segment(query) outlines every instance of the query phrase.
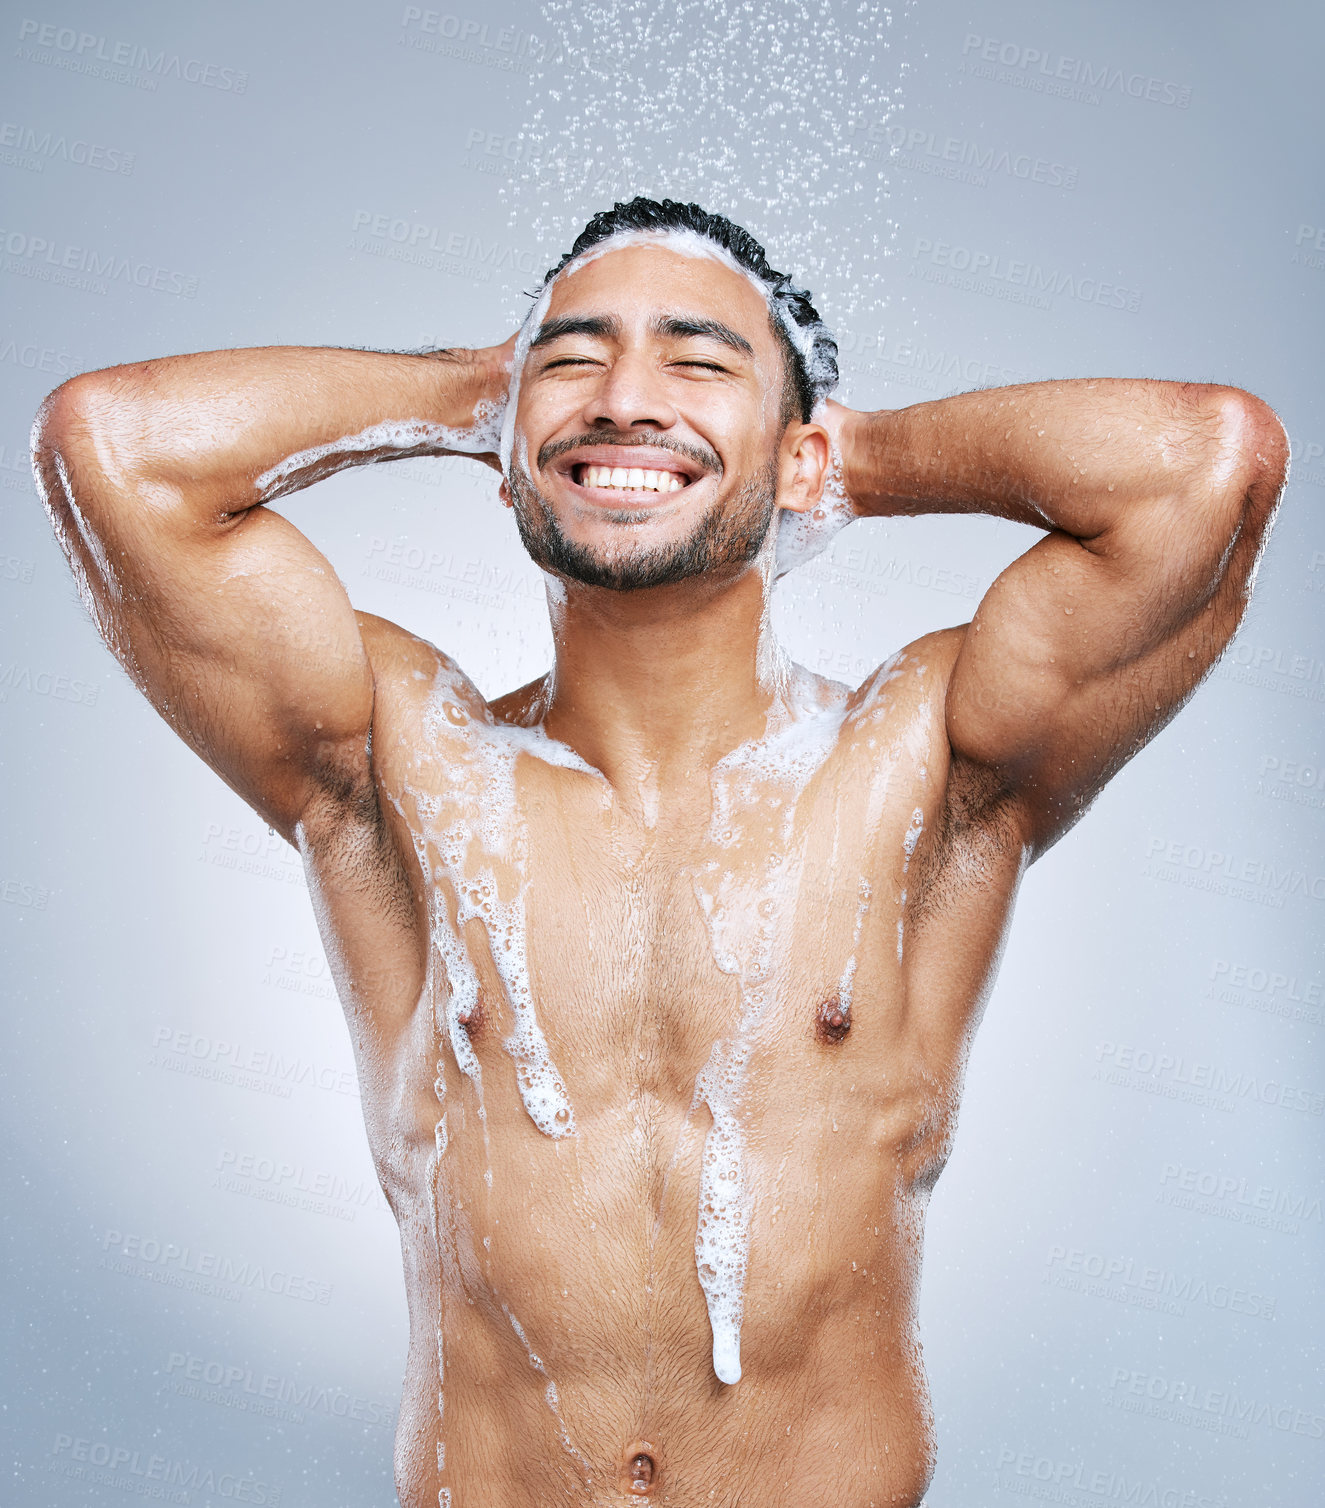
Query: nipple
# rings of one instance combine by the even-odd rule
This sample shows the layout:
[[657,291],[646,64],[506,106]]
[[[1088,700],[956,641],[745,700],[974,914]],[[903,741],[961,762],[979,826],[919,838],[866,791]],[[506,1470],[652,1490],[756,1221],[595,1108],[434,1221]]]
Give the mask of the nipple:
[[840,1043],[847,1035],[851,1027],[850,1005],[842,1003],[839,996],[835,995],[823,1003],[819,1008],[816,1018],[816,1034],[820,1041],[829,1044]]
[[457,1018],[464,1027],[471,1037],[483,1026],[486,1018],[486,1011],[483,997],[480,993],[474,998],[473,1002],[462,1009],[458,1014]]

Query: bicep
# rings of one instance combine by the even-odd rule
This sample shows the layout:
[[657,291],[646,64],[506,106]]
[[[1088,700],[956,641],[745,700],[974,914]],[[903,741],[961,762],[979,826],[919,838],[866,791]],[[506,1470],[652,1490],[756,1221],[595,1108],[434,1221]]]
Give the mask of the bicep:
[[45,457],[47,506],[99,631],[137,685],[182,738],[256,810],[288,838],[316,791],[361,780],[367,773],[366,741],[372,717],[373,681],[353,608],[329,562],[289,521],[262,505],[229,515],[189,509],[175,488],[118,481]]
[[955,754],[999,773],[1006,788],[1024,804],[1036,848],[1044,848],[1071,825],[1106,781],[1178,711],[1227,645],[1242,617],[1279,486],[1260,487],[1245,486],[1228,509],[1193,495],[1155,501],[1132,528],[1103,541],[1084,542],[1061,532],[1050,533],[1004,571],[983,599],[954,665],[947,705],[949,739]]

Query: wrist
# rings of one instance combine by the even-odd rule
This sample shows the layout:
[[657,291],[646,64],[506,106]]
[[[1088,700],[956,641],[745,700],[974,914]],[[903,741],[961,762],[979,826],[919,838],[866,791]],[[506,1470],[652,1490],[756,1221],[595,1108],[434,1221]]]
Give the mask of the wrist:
[[834,440],[840,453],[843,485],[849,500],[857,513],[865,515],[877,512],[886,490],[882,485],[882,466],[892,413],[886,410],[868,412],[842,409]]
[[436,421],[452,427],[467,428],[475,422],[480,410],[490,411],[505,402],[510,380],[510,353],[507,345],[482,348],[455,347],[410,353],[414,357],[425,357],[427,368],[415,368],[430,395],[428,406]]
[[504,402],[507,396],[511,379],[515,340],[514,335],[498,345],[473,349],[468,353],[473,359],[475,371],[475,401],[496,404]]

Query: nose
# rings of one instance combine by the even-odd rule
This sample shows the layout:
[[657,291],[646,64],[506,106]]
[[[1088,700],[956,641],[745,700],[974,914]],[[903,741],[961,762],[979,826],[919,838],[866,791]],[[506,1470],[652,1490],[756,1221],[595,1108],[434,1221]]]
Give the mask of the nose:
[[604,371],[600,381],[586,401],[582,416],[587,428],[605,428],[624,431],[634,428],[666,430],[677,424],[678,415],[668,399],[662,378],[652,361],[642,354],[624,351]]

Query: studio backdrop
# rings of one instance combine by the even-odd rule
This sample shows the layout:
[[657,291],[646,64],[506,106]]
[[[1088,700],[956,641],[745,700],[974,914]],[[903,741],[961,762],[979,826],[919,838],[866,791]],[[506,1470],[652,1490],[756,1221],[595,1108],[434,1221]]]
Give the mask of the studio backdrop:
[[[921,1316],[941,1444],[930,1508],[1010,1502],[1312,1508],[1325,1499],[1321,1163],[1325,994],[1325,523],[1325,173],[1320,85],[1325,13],[1310,3],[1118,3],[652,0],[237,0],[229,5],[29,0],[4,10],[0,258],[0,586],[5,835],[0,871],[5,969],[5,1505],[32,1508],[134,1500],[358,1508],[394,1503],[390,1451],[407,1339],[398,1239],[368,1158],[351,1053],[298,860],[156,717],[97,638],[37,500],[29,470],[28,426],[43,395],[74,373],[159,355],[275,343],[402,349],[500,342],[588,215],[636,192],[694,200],[747,224],[814,294],[841,346],[846,401],[895,408],[974,387],[1069,376],[1146,376],[1237,384],[1274,405],[1293,438],[1293,474],[1246,622],[1209,682],[1026,878],[1001,975],[973,1052],[956,1150],[931,1205]],[[489,470],[458,459],[397,463],[344,475],[277,505],[330,557],[356,604],[445,648],[490,696],[528,681],[551,659],[541,577],[523,553]],[[961,621],[1035,531],[988,518],[858,522],[777,589],[776,626],[793,655],[852,684],[915,636]]]

